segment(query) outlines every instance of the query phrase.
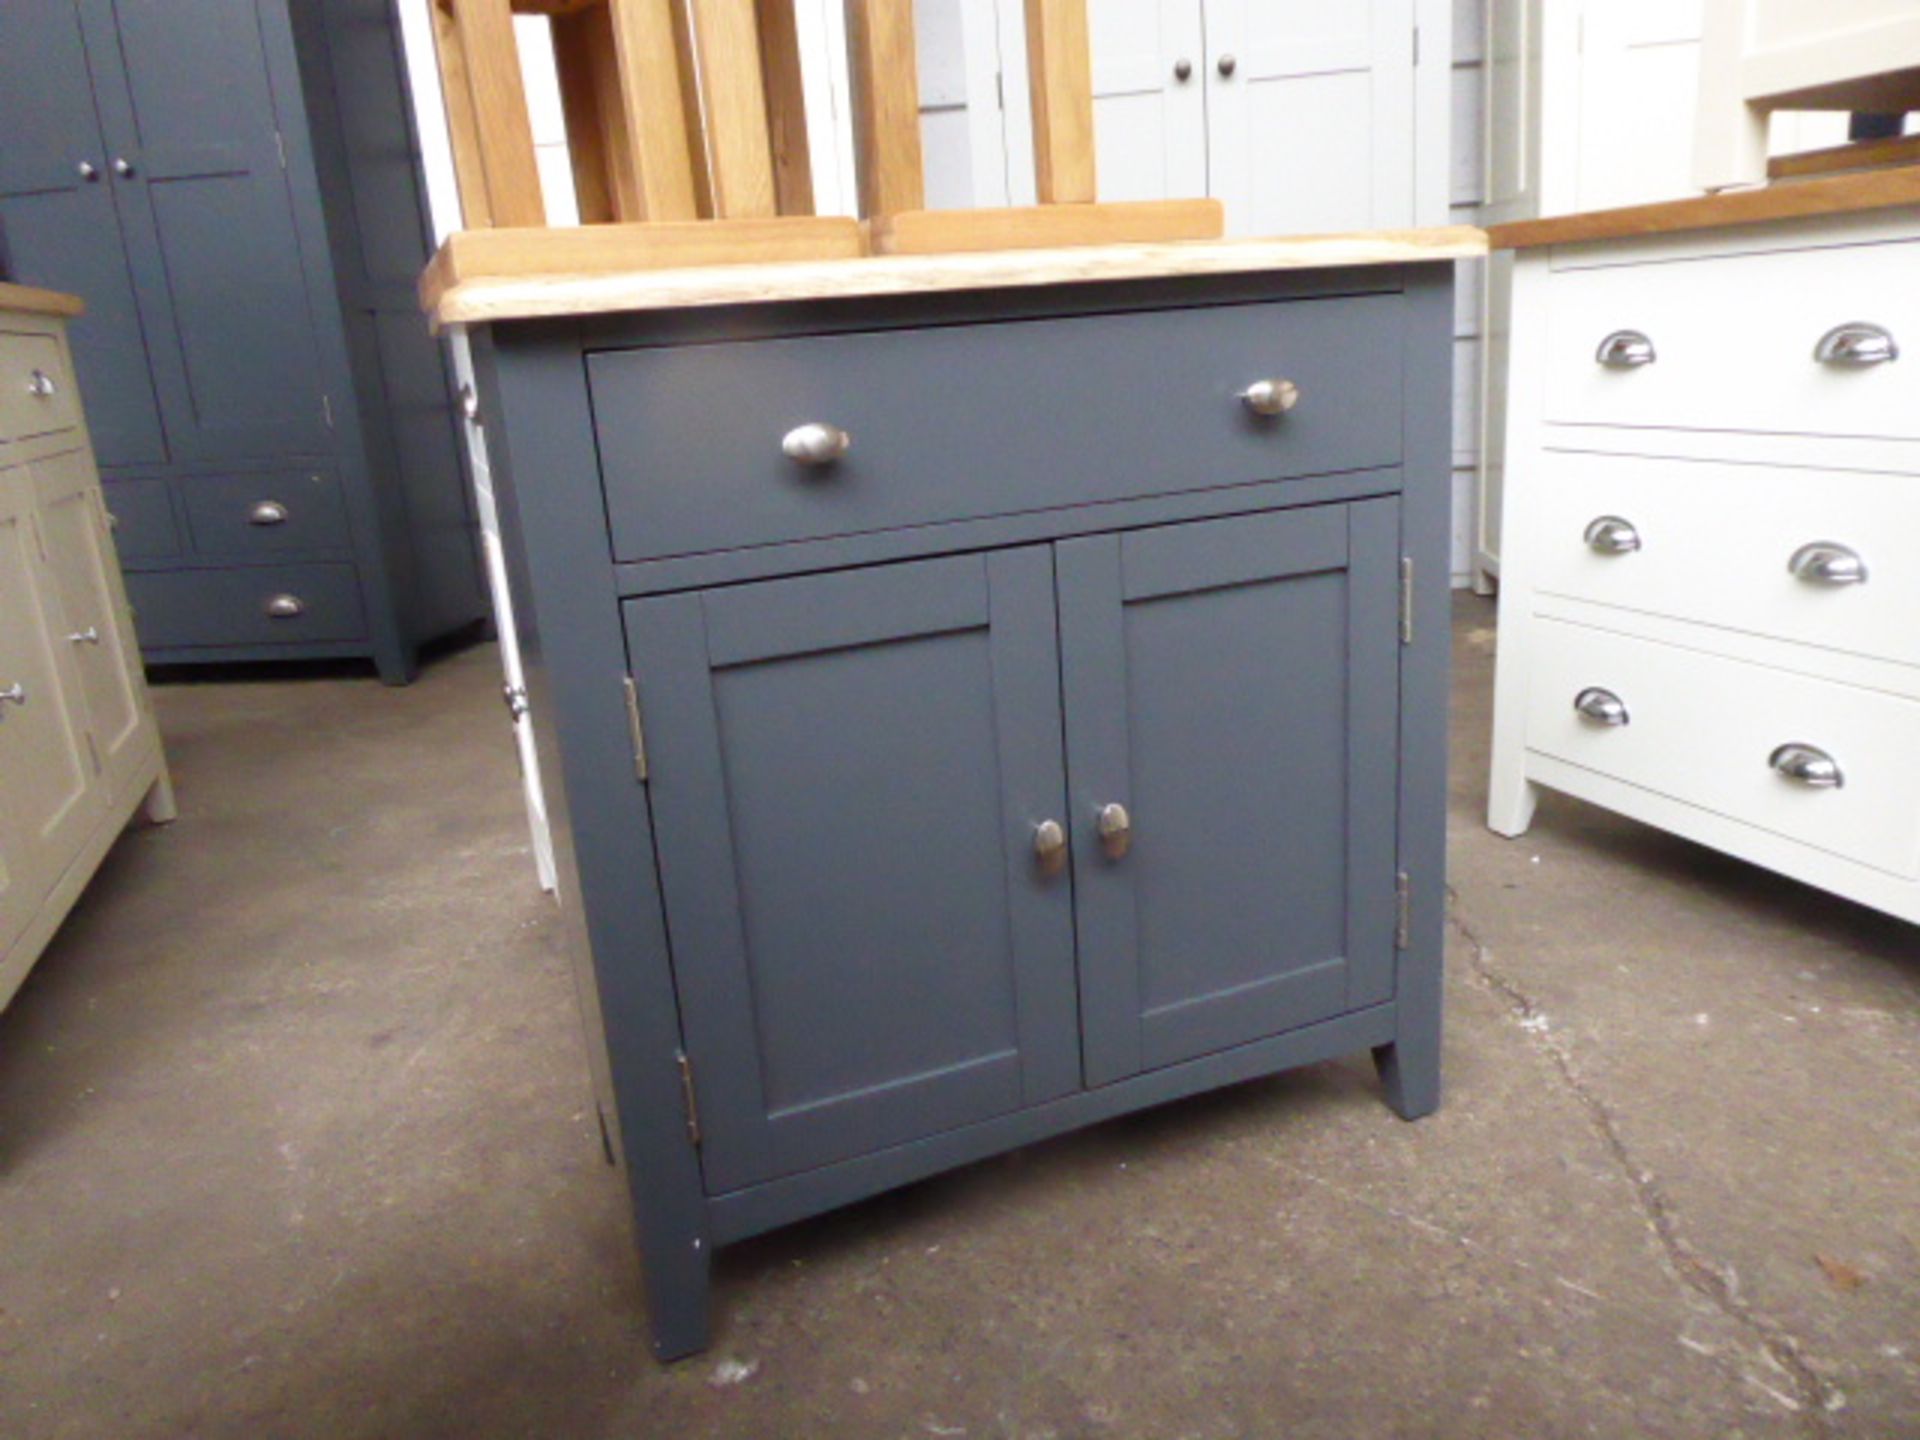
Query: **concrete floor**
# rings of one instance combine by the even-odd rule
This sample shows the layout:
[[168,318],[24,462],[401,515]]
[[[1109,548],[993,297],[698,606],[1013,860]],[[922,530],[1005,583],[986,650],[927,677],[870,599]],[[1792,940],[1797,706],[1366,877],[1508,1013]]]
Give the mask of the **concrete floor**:
[[1364,1057],[1175,1106],[1001,1158],[722,1253],[713,1351],[666,1371],[648,1360],[622,1181],[601,1162],[560,922],[533,886],[490,650],[454,655],[404,691],[356,678],[166,686],[156,696],[180,789],[181,820],[125,839],[0,1025],[0,1437],[631,1437],[1920,1436],[1920,952],[1915,930],[1598,811],[1550,798],[1525,841],[1500,841],[1480,826],[1493,612],[1463,598],[1457,625],[1446,1107],[1414,1126],[1387,1113]]

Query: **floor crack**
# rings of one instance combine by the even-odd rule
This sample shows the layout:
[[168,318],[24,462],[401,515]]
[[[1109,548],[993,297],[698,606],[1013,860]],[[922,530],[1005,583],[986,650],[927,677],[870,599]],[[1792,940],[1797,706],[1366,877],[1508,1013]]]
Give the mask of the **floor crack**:
[[1799,1342],[1780,1322],[1750,1304],[1738,1292],[1731,1274],[1705,1257],[1682,1235],[1673,1204],[1652,1173],[1639,1163],[1624,1138],[1612,1111],[1580,1072],[1567,1041],[1550,1027],[1537,1001],[1521,985],[1494,965],[1491,951],[1461,914],[1459,892],[1448,885],[1447,923],[1465,943],[1474,979],[1510,1007],[1528,1041],[1550,1064],[1587,1115],[1589,1122],[1627,1183],[1672,1275],[1729,1319],[1754,1336],[1764,1354],[1792,1385],[1792,1398],[1811,1436],[1824,1437],[1831,1433],[1827,1416],[1845,1406],[1844,1393],[1821,1377],[1803,1356]]

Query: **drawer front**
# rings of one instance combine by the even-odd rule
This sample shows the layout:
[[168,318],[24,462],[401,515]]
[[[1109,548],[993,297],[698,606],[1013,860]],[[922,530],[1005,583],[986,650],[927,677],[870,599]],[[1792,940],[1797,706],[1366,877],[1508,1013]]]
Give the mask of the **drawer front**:
[[[1559,423],[1898,438],[1920,437],[1920,305],[1920,242],[1899,242],[1553,272],[1549,281],[1547,419]],[[1834,327],[1859,323],[1882,327],[1905,353],[1900,360],[1874,364],[1822,363],[1815,348]],[[1609,366],[1596,358],[1605,339],[1618,332],[1638,332],[1652,345],[1652,363]]]
[[103,500],[111,520],[116,551],[123,562],[168,558],[179,554],[182,548],[172,508],[168,482],[162,479],[102,481]]
[[1540,474],[1529,479],[1538,529],[1532,537],[1539,591],[1856,654],[1920,665],[1920,559],[1911,538],[1920,535],[1920,477],[1548,452],[1539,458]]
[[[1535,619],[1529,634],[1530,672],[1526,730],[1527,748],[1890,873],[1907,877],[1920,873],[1920,769],[1911,762],[1920,745],[1920,702],[1568,623]],[[1769,762],[1781,745],[1814,746],[1838,763],[1842,785],[1818,789],[1778,773]],[[1590,687],[1604,689],[1626,708],[1626,724],[1608,725],[1579,713],[1575,700]]]
[[349,564],[308,564],[239,569],[131,573],[125,577],[139,639],[145,649],[215,646],[293,645],[361,639],[366,631],[355,567]]
[[25,439],[78,427],[80,414],[77,392],[58,336],[45,333],[0,331],[0,439]]
[[[1203,489],[1329,471],[1395,466],[1401,458],[1401,300],[1385,295],[596,353],[588,362],[615,557],[634,561]],[[783,437],[809,423],[846,431],[851,448],[831,464],[806,465],[783,454]],[[1298,388],[1298,404],[1279,418],[1257,417],[1239,396],[1259,379],[1290,379]]]
[[351,544],[341,487],[332,474],[312,469],[185,477],[178,482],[195,551],[203,556],[245,560],[303,552],[346,550]]

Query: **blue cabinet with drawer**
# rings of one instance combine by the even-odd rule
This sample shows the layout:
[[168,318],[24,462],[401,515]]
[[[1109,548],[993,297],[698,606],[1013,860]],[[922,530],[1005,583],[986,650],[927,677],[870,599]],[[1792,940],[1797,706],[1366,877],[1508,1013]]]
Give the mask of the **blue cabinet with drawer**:
[[1373,1050],[1391,1106],[1411,1119],[1438,1103],[1451,270],[1420,265],[494,323],[475,335],[508,560],[522,595],[535,727],[554,786],[565,894],[580,904],[604,1125],[629,1167],[659,1355],[684,1355],[707,1343],[712,1248],[984,1155],[1127,1111],[1356,1050]]

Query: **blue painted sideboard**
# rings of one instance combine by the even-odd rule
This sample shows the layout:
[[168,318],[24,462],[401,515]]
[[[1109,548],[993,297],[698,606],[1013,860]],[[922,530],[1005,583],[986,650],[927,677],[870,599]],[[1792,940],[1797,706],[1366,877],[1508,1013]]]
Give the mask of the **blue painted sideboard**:
[[583,979],[609,1137],[628,1162],[658,1355],[680,1357],[707,1343],[712,1248],[946,1168],[1120,1113],[1352,1051],[1373,1051],[1391,1107],[1411,1119],[1438,1104],[1452,260],[494,319],[473,325],[482,405],[529,658],[532,714],[555,784],[563,896],[583,928]]

